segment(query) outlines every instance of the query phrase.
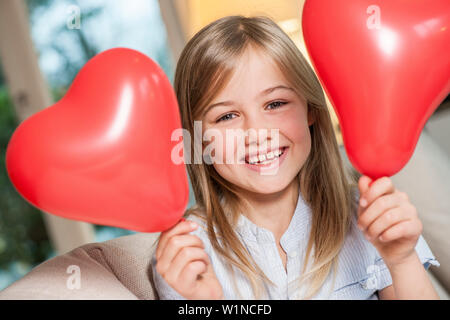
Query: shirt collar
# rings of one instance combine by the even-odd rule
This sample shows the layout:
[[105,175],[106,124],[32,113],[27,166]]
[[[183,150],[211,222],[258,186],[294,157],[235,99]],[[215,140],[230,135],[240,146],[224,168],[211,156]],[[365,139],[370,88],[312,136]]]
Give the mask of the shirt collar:
[[[299,192],[296,208],[287,229],[280,239],[280,244],[285,251],[289,253],[290,251],[298,249],[301,241],[306,239],[309,228],[308,227],[310,223],[310,208],[303,198],[301,192]],[[241,236],[245,240],[255,241],[259,243],[275,242],[275,240],[272,232],[262,227],[258,226],[251,221],[244,215],[240,214],[237,225],[236,230]]]

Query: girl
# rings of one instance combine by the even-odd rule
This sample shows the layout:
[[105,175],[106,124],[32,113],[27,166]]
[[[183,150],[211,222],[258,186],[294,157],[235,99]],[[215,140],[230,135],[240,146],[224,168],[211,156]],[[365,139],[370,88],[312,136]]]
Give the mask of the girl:
[[152,261],[154,282],[160,299],[438,299],[425,270],[430,264],[439,265],[421,235],[422,225],[406,194],[396,189],[389,178],[384,177],[374,181],[364,175],[358,181],[344,170],[322,89],[313,71],[290,38],[270,18],[231,16],[217,20],[205,27],[192,38],[183,50],[176,69],[175,87],[184,128],[194,137],[194,121],[201,121],[202,135],[211,129],[225,137],[227,130],[241,130],[278,129],[278,135],[269,134],[263,139],[246,134],[244,154],[239,153],[228,138],[224,140],[224,147],[214,148],[214,159],[230,155],[246,162],[230,163],[219,162],[186,164],[196,198],[196,205],[186,211],[184,220],[161,234]]

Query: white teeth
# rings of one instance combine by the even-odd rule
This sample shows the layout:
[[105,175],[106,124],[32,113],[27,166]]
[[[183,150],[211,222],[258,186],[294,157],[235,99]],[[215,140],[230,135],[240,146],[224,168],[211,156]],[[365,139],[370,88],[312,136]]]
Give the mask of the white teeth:
[[265,155],[254,156],[249,159],[249,163],[252,164],[257,164],[255,163],[264,164],[270,162],[269,160],[271,160],[275,158],[280,156],[283,152],[283,150],[279,149],[278,150],[271,152],[273,151],[270,152]]
[[252,159],[251,157],[249,162],[251,163],[255,163],[259,161],[257,156],[253,156]]

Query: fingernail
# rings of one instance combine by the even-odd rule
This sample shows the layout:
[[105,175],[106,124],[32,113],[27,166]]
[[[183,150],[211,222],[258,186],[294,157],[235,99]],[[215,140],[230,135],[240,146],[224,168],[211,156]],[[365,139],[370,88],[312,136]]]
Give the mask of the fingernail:
[[367,200],[363,198],[361,198],[360,201],[360,206],[365,207],[367,204]]
[[192,228],[197,228],[198,224],[197,226],[197,223],[193,222],[190,222],[191,229]]

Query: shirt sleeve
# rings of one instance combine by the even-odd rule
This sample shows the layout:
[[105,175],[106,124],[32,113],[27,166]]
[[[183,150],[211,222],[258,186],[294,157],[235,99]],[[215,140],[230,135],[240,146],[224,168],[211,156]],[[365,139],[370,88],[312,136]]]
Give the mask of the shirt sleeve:
[[[153,279],[156,291],[158,293],[160,300],[186,300],[186,298],[181,295],[167,283],[163,277],[157,272],[156,267],[156,250],[152,256],[151,263]],[[200,237],[205,244],[205,240],[203,235],[204,233],[201,229],[202,225],[199,219],[192,217],[190,217],[186,220],[190,221],[194,221],[199,224],[198,228],[190,233],[191,235],[195,235]]]
[[[372,272],[372,276],[371,280],[373,286],[374,284],[379,291],[390,285],[392,285],[392,279],[388,268],[375,248],[376,255],[375,264],[372,269],[367,271]],[[421,262],[427,271],[431,264],[439,268],[440,264],[436,259],[428,245],[421,234],[417,243],[415,249],[418,256]]]

